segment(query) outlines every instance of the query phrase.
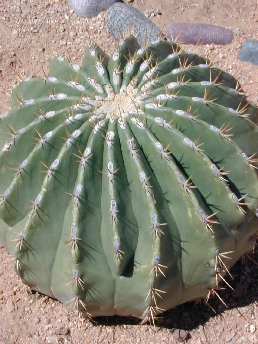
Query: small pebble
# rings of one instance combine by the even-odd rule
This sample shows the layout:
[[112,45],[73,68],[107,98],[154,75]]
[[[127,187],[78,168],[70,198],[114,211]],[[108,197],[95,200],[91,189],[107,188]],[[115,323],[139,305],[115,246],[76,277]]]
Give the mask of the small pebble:
[[186,330],[181,329],[177,329],[173,332],[173,336],[176,342],[183,342],[187,340],[189,336],[188,332],[184,331]]
[[192,23],[176,23],[169,26],[165,31],[166,37],[170,40],[177,40],[181,43],[188,44],[209,44],[224,45],[232,42],[233,38],[233,32],[230,30],[223,27],[218,26],[210,24]]
[[63,327],[59,327],[59,328],[54,330],[54,334],[57,335],[69,335],[70,333],[70,329],[68,327],[62,326]]
[[140,11],[133,7],[129,5],[122,3],[116,3],[109,7],[107,14],[107,25],[111,34],[113,35],[116,40],[118,40],[122,37],[127,35],[128,31],[135,36],[136,36],[139,42],[142,46],[150,43],[158,39],[161,33],[160,29]]
[[101,11],[106,11],[108,8],[110,6],[119,0],[97,0],[99,1],[93,0],[69,0],[70,5],[75,13],[79,16],[88,18],[92,18],[97,16]]
[[242,61],[244,61],[249,62],[253,64],[258,65],[258,40],[254,39],[250,39],[252,40],[247,40],[243,45],[238,55],[238,58]]
[[256,331],[256,327],[254,325],[250,325],[250,333],[254,333]]
[[144,13],[146,17],[148,17],[161,16],[162,14],[162,12],[158,9],[151,8],[147,10],[144,12]]

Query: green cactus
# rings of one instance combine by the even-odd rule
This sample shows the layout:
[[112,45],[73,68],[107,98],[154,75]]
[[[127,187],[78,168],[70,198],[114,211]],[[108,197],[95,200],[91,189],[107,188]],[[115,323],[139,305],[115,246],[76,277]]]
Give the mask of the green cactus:
[[1,195],[0,212],[1,219],[0,239],[15,260],[15,270],[25,283],[33,289],[73,306],[87,316],[114,315],[136,316],[152,323],[158,313],[195,298],[204,298],[212,294],[231,267],[243,254],[252,249],[258,233],[258,181],[257,174],[258,128],[258,108],[247,100],[237,80],[231,75],[212,66],[206,58],[182,51],[178,45],[164,40],[155,42],[141,49],[135,37],[129,36],[118,43],[117,49],[110,58],[94,43],[89,43],[81,67],[62,58],[51,58],[49,75],[43,79],[38,78],[26,79],[12,89],[10,113],[1,115],[0,191]]

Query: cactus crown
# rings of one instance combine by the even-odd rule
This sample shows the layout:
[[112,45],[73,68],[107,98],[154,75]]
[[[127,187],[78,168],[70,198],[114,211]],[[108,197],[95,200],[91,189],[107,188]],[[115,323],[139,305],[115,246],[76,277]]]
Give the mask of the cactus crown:
[[160,40],[142,49],[132,35],[118,42],[117,49],[110,58],[94,43],[88,43],[81,67],[62,58],[51,57],[49,75],[44,78],[26,79],[13,89],[11,99],[11,111],[0,116],[1,144],[0,166],[1,190],[0,214],[1,218],[0,239],[15,258],[15,270],[29,287],[75,307],[87,315],[130,315],[153,321],[157,313],[193,299],[210,295],[239,257],[253,247],[258,230],[258,180],[257,176],[258,120],[258,108],[247,100],[237,80],[231,75],[212,66],[206,58],[182,51],[177,43]]

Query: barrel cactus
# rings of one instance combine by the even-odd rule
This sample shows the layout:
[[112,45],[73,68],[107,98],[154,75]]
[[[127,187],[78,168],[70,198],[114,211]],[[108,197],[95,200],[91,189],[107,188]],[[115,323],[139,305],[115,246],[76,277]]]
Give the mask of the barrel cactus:
[[258,108],[247,100],[237,80],[231,75],[213,66],[206,58],[182,50],[177,43],[159,40],[141,49],[135,37],[129,36],[118,42],[117,48],[111,58],[93,42],[88,43],[81,67],[61,57],[51,57],[48,77],[25,80],[13,88],[11,99],[11,111],[1,115],[0,195],[0,239],[14,259],[15,271],[28,286],[73,307],[87,316],[114,315],[134,316],[152,322],[159,313],[193,299],[208,297],[219,289],[220,283],[227,283],[224,277],[236,261],[253,247],[258,234],[258,181],[257,174],[258,128]]

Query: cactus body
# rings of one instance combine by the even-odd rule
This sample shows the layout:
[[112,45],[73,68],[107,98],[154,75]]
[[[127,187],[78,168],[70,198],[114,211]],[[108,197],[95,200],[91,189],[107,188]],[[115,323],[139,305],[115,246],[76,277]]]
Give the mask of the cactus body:
[[81,67],[62,58],[51,58],[49,75],[43,79],[35,78],[25,80],[14,88],[11,97],[11,111],[1,116],[0,192],[1,196],[0,211],[1,220],[0,239],[15,259],[15,270],[30,287],[74,307],[89,316],[110,315],[129,315],[152,321],[158,313],[190,300],[208,295],[217,287],[225,274],[241,255],[252,249],[258,232],[258,180],[257,176],[258,120],[258,108],[247,100],[238,83],[231,75],[211,66],[207,60],[195,54],[183,52],[177,44],[165,41],[154,42],[145,48],[140,48],[136,39],[131,36],[120,41],[116,50],[110,58],[95,44],[89,43]]

